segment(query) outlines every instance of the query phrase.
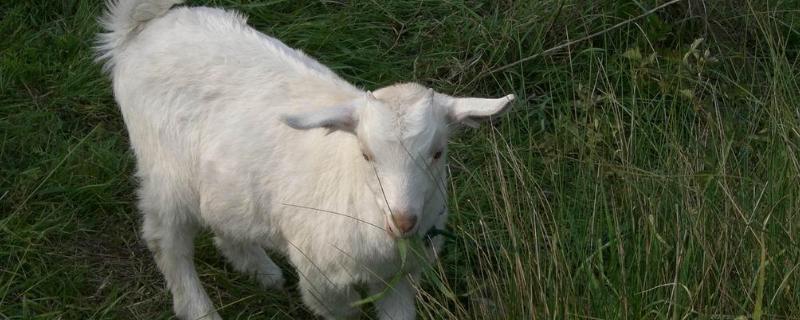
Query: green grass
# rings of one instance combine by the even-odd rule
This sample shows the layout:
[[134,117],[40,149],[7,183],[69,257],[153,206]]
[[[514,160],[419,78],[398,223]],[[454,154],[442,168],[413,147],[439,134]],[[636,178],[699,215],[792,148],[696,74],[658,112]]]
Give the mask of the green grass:
[[[449,94],[492,96],[513,92],[520,98],[502,121],[478,130],[466,130],[451,143],[451,229],[458,238],[449,240],[441,262],[423,283],[417,306],[421,319],[513,319],[552,318],[667,319],[800,318],[800,3],[794,0],[746,1],[681,1],[640,19],[631,19],[667,1],[632,0],[466,1],[248,1],[218,0],[209,3],[246,12],[251,25],[311,54],[353,83],[371,89],[399,81],[418,81]],[[118,109],[112,99],[109,80],[93,62],[91,47],[102,5],[93,1],[6,1],[0,4],[0,319],[154,319],[171,317],[170,297],[148,251],[137,237],[139,217],[134,207],[133,159]],[[207,290],[225,318],[287,319],[311,317],[292,286],[285,292],[267,292],[226,265],[205,234],[199,241],[196,262]],[[558,49],[544,51],[593,34],[597,35]]]

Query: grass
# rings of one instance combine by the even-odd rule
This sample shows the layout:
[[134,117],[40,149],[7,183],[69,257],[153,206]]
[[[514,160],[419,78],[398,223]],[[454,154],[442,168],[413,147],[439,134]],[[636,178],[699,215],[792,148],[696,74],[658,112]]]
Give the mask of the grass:
[[[463,1],[215,1],[190,1],[243,10],[253,26],[311,54],[353,83],[371,89],[399,81],[418,81],[444,92],[462,95],[498,96],[512,91],[520,98],[500,123],[461,133],[451,144],[451,229],[457,238],[449,239],[440,264],[423,281],[417,307],[421,319],[528,319],[533,318],[640,319],[800,319],[800,3],[793,0],[679,1],[644,17],[636,17],[668,1],[633,0]],[[134,208],[133,160],[119,112],[112,99],[109,80],[92,61],[91,47],[102,5],[93,1],[7,1],[0,4],[0,319],[155,319],[171,317],[170,297],[150,255],[137,236],[139,218]],[[268,293],[226,265],[205,234],[199,241],[196,260],[205,286],[226,319],[302,319],[311,317],[294,290]]]

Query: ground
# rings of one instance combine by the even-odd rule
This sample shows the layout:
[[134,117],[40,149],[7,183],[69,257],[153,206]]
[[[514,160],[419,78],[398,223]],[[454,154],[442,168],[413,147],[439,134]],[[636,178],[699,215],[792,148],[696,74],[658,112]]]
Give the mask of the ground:
[[[711,318],[790,319],[800,316],[800,33],[800,3],[793,0],[693,1],[616,0],[586,1],[295,1],[197,0],[190,5],[215,5],[242,11],[254,27],[310,54],[359,87],[373,89],[400,81],[417,81],[449,94],[491,96],[516,93],[513,110],[492,125],[462,131],[450,145],[451,233],[441,263],[425,276],[417,302],[421,319],[639,318],[656,319]],[[0,4],[0,319],[158,319],[171,317],[170,297],[148,251],[138,237],[140,219],[134,205],[133,159],[108,78],[93,61],[92,47],[102,6],[100,1],[6,1]],[[225,264],[206,234],[198,242],[196,262],[207,290],[226,319],[306,319],[312,316],[299,300],[292,272],[286,292],[269,292]]]

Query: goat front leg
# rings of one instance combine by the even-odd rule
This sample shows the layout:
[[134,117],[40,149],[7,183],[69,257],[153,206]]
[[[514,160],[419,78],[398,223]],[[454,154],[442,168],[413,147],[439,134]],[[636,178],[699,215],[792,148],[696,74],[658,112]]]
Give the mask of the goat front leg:
[[296,249],[289,252],[289,258],[295,267],[299,277],[299,287],[301,295],[303,301],[310,310],[328,320],[354,319],[358,319],[361,312],[359,308],[353,307],[352,304],[359,299],[359,295],[350,284],[336,283],[332,281],[331,276],[335,271],[328,269],[320,268],[320,264],[310,259],[308,255],[297,247],[293,247]]
[[393,288],[387,288],[385,283],[374,284],[370,285],[370,294],[375,295],[387,289],[386,295],[375,303],[376,310],[380,320],[411,320],[416,318],[415,300],[416,290],[411,283],[411,276],[409,275],[400,280]]
[[299,284],[303,301],[312,311],[326,319],[332,320],[353,319],[358,319],[360,314],[360,310],[352,305],[359,297],[357,292],[350,286],[334,287],[324,281],[317,281],[312,277],[305,277],[301,274]]
[[284,278],[281,270],[266,253],[262,247],[257,244],[239,241],[234,240],[228,237],[217,235],[213,241],[217,247],[237,271],[254,276],[265,288],[276,289],[282,288],[284,283]]

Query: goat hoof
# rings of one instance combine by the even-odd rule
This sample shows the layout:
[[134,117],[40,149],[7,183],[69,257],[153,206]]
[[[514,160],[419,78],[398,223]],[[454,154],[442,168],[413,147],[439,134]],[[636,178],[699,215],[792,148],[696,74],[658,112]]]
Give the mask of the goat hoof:
[[275,289],[280,290],[284,288],[285,280],[282,273],[271,273],[269,274],[262,274],[258,275],[257,280],[264,288],[269,289]]

